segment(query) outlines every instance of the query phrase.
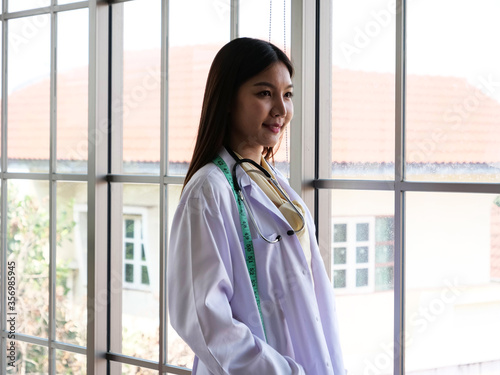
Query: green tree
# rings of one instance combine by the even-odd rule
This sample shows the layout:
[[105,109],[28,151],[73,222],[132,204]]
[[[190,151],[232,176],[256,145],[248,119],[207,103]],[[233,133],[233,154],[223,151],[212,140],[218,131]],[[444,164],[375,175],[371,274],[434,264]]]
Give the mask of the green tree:
[[[49,308],[48,304],[49,278],[49,215],[37,198],[29,196],[21,196],[14,190],[9,190],[8,205],[8,231],[7,235],[8,247],[8,261],[15,261],[16,285],[16,309],[17,315],[16,332],[44,338],[48,338]],[[58,336],[62,341],[69,342],[75,337],[76,330],[80,329],[79,325],[65,319],[64,306],[64,301],[71,291],[69,280],[72,271],[66,260],[56,264],[56,326],[58,330]],[[17,357],[15,368],[9,367],[9,373],[22,374],[39,374],[48,372],[48,357],[46,348],[17,341],[16,346]],[[69,220],[67,211],[62,211],[57,214],[56,237],[57,247],[64,241],[70,241],[75,224],[74,220]],[[59,352],[58,361],[64,360],[65,367],[56,369],[58,374],[81,374],[85,371],[70,353]]]

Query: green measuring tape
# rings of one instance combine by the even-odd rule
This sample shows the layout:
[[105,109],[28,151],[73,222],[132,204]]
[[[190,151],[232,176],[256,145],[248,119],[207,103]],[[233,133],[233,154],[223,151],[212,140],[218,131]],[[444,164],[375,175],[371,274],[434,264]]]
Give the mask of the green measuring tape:
[[266,340],[267,342],[267,336],[264,323],[263,318],[257,282],[256,263],[252,239],[248,222],[243,202],[241,196],[236,193],[234,186],[233,179],[228,166],[222,158],[219,155],[214,158],[213,163],[217,165],[224,174],[230,185],[234,194],[238,208],[243,236],[246,263],[254,293],[255,298],[258,308],[263,329]]

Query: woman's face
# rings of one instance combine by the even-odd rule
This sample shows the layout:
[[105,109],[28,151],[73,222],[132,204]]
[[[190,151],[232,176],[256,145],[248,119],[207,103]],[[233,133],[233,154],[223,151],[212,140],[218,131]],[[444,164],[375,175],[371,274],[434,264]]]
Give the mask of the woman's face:
[[248,80],[239,88],[231,110],[230,147],[243,157],[252,159],[260,164],[263,147],[274,147],[278,142],[285,128],[293,117],[293,107],[292,98],[293,88],[288,68],[281,62],[276,62],[265,70]]

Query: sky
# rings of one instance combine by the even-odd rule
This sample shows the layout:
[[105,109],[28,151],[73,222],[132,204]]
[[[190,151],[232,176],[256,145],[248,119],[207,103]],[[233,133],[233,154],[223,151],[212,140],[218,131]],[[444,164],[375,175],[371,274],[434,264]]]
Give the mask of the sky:
[[[477,86],[480,81],[500,82],[500,2],[496,0],[407,0],[407,74],[438,75],[464,77]],[[332,57],[334,66],[355,70],[395,73],[395,0],[333,0],[332,23]],[[48,14],[9,21],[9,92],[48,75],[50,67],[50,20]],[[229,0],[170,0],[169,46],[221,43],[229,41]],[[131,50],[158,48],[160,44],[160,0],[139,0],[118,5],[124,7],[124,41],[126,49]],[[63,71],[84,65],[88,57],[88,10],[58,13],[58,70]],[[240,11],[240,35],[267,39],[269,32],[269,0],[241,0]],[[272,11],[272,41],[282,46],[284,37],[283,27],[284,9],[282,0],[274,0]],[[8,10],[19,10],[35,6],[43,6],[48,0],[12,0]],[[290,20],[290,0],[286,0],[285,14]],[[290,25],[287,25],[286,37],[288,45],[290,38]],[[500,87],[495,87],[494,95],[500,100]]]

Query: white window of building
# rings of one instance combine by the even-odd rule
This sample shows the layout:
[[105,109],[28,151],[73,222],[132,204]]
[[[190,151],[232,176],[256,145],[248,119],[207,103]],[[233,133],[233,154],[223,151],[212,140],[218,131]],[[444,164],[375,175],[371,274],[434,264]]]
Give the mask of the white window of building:
[[349,293],[366,292],[374,291],[375,287],[375,217],[353,217],[351,218],[335,218],[333,232],[333,281],[334,287],[337,291]]
[[143,233],[143,229],[145,228],[143,215],[138,215],[124,214],[123,219],[123,268],[124,286],[129,288],[138,289],[144,289],[148,290],[150,286],[150,281],[148,269],[147,247]]

